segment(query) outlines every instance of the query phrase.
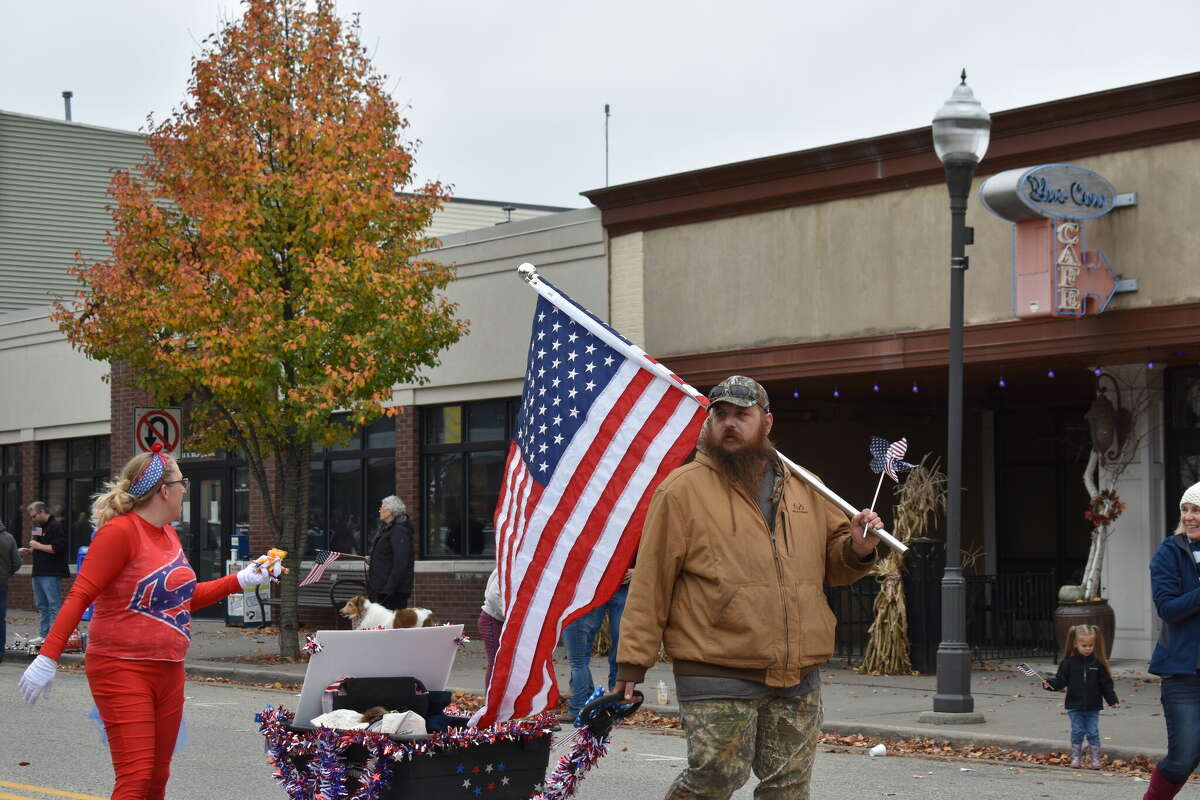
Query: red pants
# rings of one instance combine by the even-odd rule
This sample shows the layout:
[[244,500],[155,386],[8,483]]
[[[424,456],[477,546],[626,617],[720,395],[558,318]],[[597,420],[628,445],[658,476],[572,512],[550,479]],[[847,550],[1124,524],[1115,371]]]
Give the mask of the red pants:
[[160,800],[164,798],[171,760],[183,712],[185,675],[183,662],[126,659],[89,655],[85,658],[85,669],[92,694],[104,723],[116,778],[111,800]]

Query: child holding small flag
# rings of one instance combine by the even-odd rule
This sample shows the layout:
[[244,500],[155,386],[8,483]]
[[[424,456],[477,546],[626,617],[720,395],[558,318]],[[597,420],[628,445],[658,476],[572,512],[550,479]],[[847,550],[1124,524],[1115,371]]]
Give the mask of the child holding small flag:
[[1075,625],[1069,630],[1062,660],[1055,677],[1043,681],[1043,688],[1052,691],[1067,690],[1065,704],[1071,723],[1072,767],[1081,767],[1083,742],[1085,738],[1090,742],[1091,762],[1087,768],[1098,770],[1101,766],[1099,726],[1099,714],[1105,700],[1114,708],[1119,706],[1106,654],[1103,634],[1096,625]]

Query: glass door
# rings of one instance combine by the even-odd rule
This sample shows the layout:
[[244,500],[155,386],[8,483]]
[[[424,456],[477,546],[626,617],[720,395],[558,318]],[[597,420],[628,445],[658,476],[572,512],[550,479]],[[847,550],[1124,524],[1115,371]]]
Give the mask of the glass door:
[[[189,491],[182,508],[183,518],[177,527],[184,550],[199,582],[216,579],[224,575],[225,561],[229,553],[230,523],[225,481],[221,471],[187,469],[190,482]],[[196,617],[218,618],[224,616],[224,603],[217,603],[206,608],[193,610]]]

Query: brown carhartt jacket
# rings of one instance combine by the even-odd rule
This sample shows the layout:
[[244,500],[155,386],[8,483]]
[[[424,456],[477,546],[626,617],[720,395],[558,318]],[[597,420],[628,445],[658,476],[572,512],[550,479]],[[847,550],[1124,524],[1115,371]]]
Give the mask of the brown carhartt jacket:
[[618,653],[618,680],[641,682],[663,643],[677,674],[704,674],[746,678],[781,688],[796,685],[811,668],[826,661],[833,652],[835,619],[826,601],[823,586],[847,584],[870,572],[875,556],[862,560],[850,548],[850,522],[843,512],[794,475],[787,473],[772,535],[757,504],[748,495],[724,481],[706,455],[698,453],[695,461],[672,472],[657,489],[649,508],[638,553],[637,564],[622,619]]

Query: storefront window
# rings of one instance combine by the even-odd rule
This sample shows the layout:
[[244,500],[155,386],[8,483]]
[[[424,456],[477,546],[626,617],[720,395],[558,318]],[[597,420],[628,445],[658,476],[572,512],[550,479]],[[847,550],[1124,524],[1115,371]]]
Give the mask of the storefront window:
[[424,417],[425,443],[429,445],[451,445],[460,443],[462,439],[462,424],[463,406],[454,405],[426,409]]
[[431,558],[458,558],[477,559],[494,557],[495,538],[492,520],[499,493],[509,441],[519,399],[504,399],[423,409],[422,424],[425,432],[422,456],[422,474],[424,521],[422,553]]
[[20,487],[21,471],[20,445],[0,445],[0,519],[15,537],[19,539],[22,523],[20,503],[21,491]]
[[379,500],[395,492],[395,426],[393,418],[385,417],[364,428],[356,429],[346,441],[329,448],[315,448],[310,466],[311,476],[309,503],[309,541],[305,556],[310,559],[318,549],[353,554],[364,554],[377,521]]
[[[1177,509],[1179,498],[1188,487],[1200,481],[1200,367],[1168,367],[1164,376],[1167,401],[1166,415],[1167,427],[1164,438],[1167,451],[1167,471],[1165,484],[1167,509]],[[1173,531],[1178,520],[1176,512],[1172,510],[1166,514],[1166,533]]]
[[100,436],[45,442],[41,444],[40,460],[42,468],[39,484],[42,488],[38,498],[48,504],[51,514],[60,520],[69,537],[69,561],[73,564],[79,547],[88,544],[93,531],[90,521],[91,499],[110,477],[109,450],[109,436]]

